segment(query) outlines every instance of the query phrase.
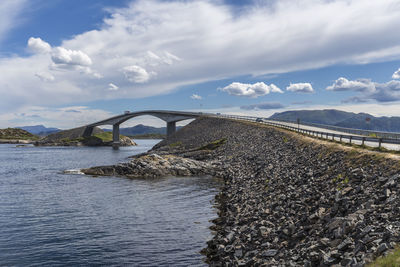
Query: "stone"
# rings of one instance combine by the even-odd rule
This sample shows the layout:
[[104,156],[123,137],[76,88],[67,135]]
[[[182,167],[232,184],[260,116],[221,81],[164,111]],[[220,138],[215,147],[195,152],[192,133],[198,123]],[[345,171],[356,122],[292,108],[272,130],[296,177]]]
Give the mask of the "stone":
[[236,249],[234,254],[236,258],[242,258],[243,256],[243,250],[241,249]]
[[346,238],[342,243],[341,242],[337,248],[339,251],[343,251],[348,250],[346,249],[350,247],[349,246],[353,243],[349,238]]
[[265,257],[274,257],[278,252],[278,250],[274,249],[270,249],[270,250],[265,251],[261,254]]
[[389,249],[386,243],[383,243],[379,245],[377,249],[377,254],[379,255],[383,253],[384,252]]

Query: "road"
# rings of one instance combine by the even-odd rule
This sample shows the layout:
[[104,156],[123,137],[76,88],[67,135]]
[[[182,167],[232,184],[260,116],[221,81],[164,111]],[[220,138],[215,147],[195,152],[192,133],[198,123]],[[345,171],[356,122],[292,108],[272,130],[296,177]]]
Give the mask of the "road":
[[[273,121],[263,119],[267,123],[278,123],[280,124],[302,129],[327,133],[338,135],[338,136],[333,139],[340,142],[340,135],[351,135],[348,133],[322,128],[311,126],[303,125],[301,124],[299,125],[295,123]],[[400,149],[400,145],[394,144],[392,144],[382,143],[382,147],[386,148],[386,149],[399,151]],[[365,141],[365,145],[371,147],[378,147],[380,142]],[[363,141],[359,140],[352,140],[353,145],[354,144],[361,145]],[[344,142],[349,143],[349,138],[342,138],[342,142]],[[363,135],[350,134],[353,136],[361,136]]]

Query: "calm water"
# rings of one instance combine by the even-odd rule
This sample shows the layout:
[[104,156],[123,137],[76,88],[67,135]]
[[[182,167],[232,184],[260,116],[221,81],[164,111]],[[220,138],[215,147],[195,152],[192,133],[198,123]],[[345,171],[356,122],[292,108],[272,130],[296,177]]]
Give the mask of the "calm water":
[[146,151],[158,141],[150,140],[138,140],[139,146],[126,148],[115,151],[110,148],[66,147],[17,147],[13,145],[0,145],[0,266],[33,266],[120,265],[133,265],[137,266],[150,265],[189,266],[204,265],[200,251],[211,237],[209,220],[216,217],[212,204],[218,185],[214,179],[205,177],[185,178],[172,177],[150,180],[131,179],[111,177],[94,177],[72,174],[62,174],[62,170],[84,168],[89,166],[109,164],[126,161],[128,156]]

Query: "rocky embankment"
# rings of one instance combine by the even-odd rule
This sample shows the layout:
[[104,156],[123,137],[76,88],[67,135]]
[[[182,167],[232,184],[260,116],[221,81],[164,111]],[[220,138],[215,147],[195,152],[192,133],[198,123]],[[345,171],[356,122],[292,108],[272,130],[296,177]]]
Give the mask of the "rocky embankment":
[[[169,157],[176,159],[181,158],[201,167],[200,162],[205,165],[203,173],[223,177],[222,191],[216,196],[219,217],[214,220],[215,237],[208,242],[208,247],[203,250],[209,264],[215,266],[248,266],[252,265],[277,266],[361,266],[394,247],[400,241],[400,164],[398,160],[387,158],[377,153],[363,153],[350,148],[344,149],[336,144],[318,143],[296,134],[265,126],[222,119],[200,118],[178,131],[173,137],[158,144],[148,153],[157,154],[155,162],[161,162],[148,168],[159,175],[172,174],[168,171],[157,171],[163,164],[174,166],[174,162],[160,163]],[[135,163],[116,165],[122,167],[100,167],[90,174],[125,175],[134,174],[144,155],[134,158]],[[181,175],[192,174],[191,167]]]
[[[97,127],[94,128],[92,136],[87,137],[83,137],[84,129],[86,128],[82,127],[66,130],[51,134],[42,139],[39,140],[34,143],[35,146],[112,146],[112,132],[105,132],[101,129]],[[133,146],[137,144],[128,137],[120,135],[120,146]]]

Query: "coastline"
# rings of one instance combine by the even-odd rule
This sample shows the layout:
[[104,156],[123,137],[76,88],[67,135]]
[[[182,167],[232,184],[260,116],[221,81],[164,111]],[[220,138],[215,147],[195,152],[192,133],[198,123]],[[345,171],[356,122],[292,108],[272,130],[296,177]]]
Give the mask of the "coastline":
[[[398,187],[400,165],[397,160],[385,158],[378,153],[362,153],[352,150],[345,150],[337,145],[329,145],[307,140],[299,135],[269,127],[223,119],[201,118],[184,127],[168,140],[163,140],[145,155],[156,154],[161,157],[171,155],[212,165],[213,175],[223,178],[224,183],[216,199],[219,217],[213,221],[216,234],[203,251],[210,265],[219,265],[225,263],[244,265],[264,264],[269,265],[298,265],[313,266],[339,264],[344,265],[364,264],[385,253],[400,241],[400,227],[397,223],[400,213],[399,185]],[[128,176],[132,170],[128,168],[118,174]]]
[[32,144],[36,141],[32,140],[18,139],[0,139],[0,144]]

